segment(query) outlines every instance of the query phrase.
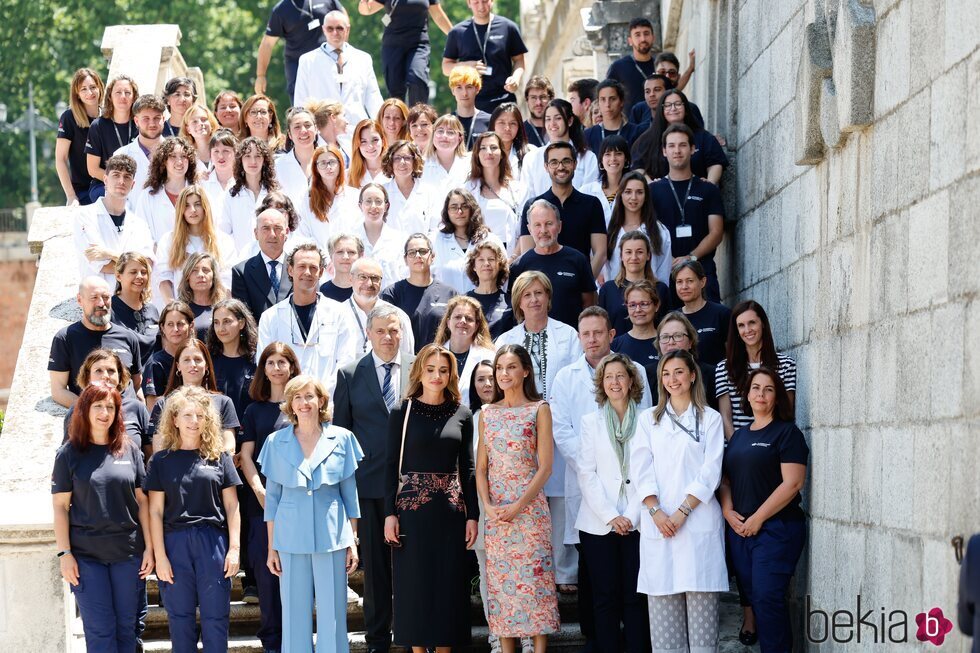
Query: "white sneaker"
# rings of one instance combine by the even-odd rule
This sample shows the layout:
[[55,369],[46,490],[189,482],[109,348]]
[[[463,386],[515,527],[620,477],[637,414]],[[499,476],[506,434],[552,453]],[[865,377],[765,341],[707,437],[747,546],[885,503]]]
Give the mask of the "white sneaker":
[[521,639],[522,653],[534,653],[534,647],[533,638],[526,637]]
[[488,642],[490,646],[490,653],[501,653],[502,649],[500,642],[498,637],[492,634],[488,638]]
[[361,598],[353,589],[348,586],[347,588],[347,603],[355,603]]

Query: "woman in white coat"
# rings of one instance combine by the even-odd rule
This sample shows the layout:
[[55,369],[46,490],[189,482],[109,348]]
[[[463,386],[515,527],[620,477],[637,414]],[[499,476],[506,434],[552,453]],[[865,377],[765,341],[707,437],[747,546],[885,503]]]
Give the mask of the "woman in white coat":
[[459,380],[460,394],[465,397],[469,396],[469,387],[473,369],[483,360],[493,360],[496,350],[490,335],[488,324],[479,301],[464,295],[456,295],[448,301],[445,312],[437,328],[434,340],[452,352],[457,361],[457,366],[460,371]]
[[581,554],[586,560],[592,588],[596,645],[598,653],[643,653],[649,648],[649,630],[646,599],[637,591],[637,579],[640,567],[640,535],[636,529],[640,522],[642,498],[629,475],[632,456],[639,443],[637,424],[644,387],[638,368],[625,354],[612,353],[603,358],[597,366],[594,381],[595,398],[601,409],[583,416],[579,430],[581,442],[576,464],[582,500],[575,526],[579,530]]
[[499,238],[491,232],[485,224],[479,204],[471,193],[461,188],[454,188],[447,193],[441,209],[441,217],[437,229],[430,234],[435,255],[432,272],[438,280],[450,286],[458,293],[462,294],[473,290],[475,286],[467,273],[467,253],[472,246],[490,239],[502,246]]
[[155,152],[151,161],[147,180],[142,191],[137,197],[134,209],[136,214],[145,220],[155,243],[159,242],[165,233],[173,230],[175,219],[175,206],[178,195],[187,186],[195,182],[197,172],[196,153],[194,149],[182,140],[176,137],[165,138]]
[[723,517],[714,493],[720,483],[724,438],[721,415],[707,405],[698,363],[687,350],[678,350],[664,355],[658,367],[659,404],[654,408],[643,412],[638,421],[638,442],[630,461],[630,473],[647,512],[640,521],[641,541],[637,590],[648,595],[652,651],[687,651],[705,653],[717,651],[719,595],[729,588],[723,541]]

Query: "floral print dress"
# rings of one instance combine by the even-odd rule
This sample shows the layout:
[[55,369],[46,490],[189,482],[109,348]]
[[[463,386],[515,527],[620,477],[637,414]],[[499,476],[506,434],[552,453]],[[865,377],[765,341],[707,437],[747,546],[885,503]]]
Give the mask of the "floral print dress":
[[[485,542],[487,561],[488,620],[491,633],[501,637],[524,637],[557,632],[560,628],[551,543],[551,518],[546,498],[542,490],[512,522],[487,521],[485,525]],[[517,502],[526,489],[538,468],[536,451],[537,445],[536,417],[541,401],[511,408],[495,405],[486,405],[482,408],[484,442],[487,448],[489,492],[491,503],[499,507]]]

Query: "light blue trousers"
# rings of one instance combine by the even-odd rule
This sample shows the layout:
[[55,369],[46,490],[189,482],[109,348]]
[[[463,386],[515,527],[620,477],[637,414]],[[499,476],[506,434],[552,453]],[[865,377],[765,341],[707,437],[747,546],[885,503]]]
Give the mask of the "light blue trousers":
[[283,653],[313,653],[313,607],[315,598],[317,630],[315,653],[348,653],[349,647],[347,632],[347,597],[346,548],[329,553],[301,554],[279,553],[282,566],[281,589],[283,616]]

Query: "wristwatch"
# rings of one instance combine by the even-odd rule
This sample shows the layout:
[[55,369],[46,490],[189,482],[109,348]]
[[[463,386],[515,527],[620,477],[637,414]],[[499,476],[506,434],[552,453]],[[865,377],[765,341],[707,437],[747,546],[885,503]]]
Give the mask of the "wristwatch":
[[692,253],[688,255],[689,260],[694,262],[698,261],[698,257]]
[[661,509],[659,505],[647,509],[651,517],[653,517],[656,513],[660,511]]
[[71,554],[71,550],[65,550],[61,551],[57,551],[56,557],[60,558],[66,555]]

